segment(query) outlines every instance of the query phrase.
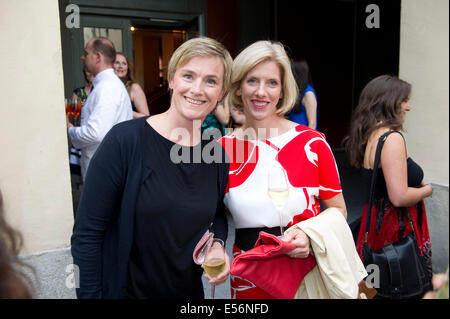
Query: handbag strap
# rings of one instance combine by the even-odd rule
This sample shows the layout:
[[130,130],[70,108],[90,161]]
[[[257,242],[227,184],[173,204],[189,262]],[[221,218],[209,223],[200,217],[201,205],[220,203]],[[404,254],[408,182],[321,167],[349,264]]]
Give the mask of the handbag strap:
[[395,249],[393,245],[386,245],[383,249],[384,254],[386,255],[386,259],[389,265],[389,271],[391,286],[392,287],[391,296],[394,299],[399,299],[401,295],[400,294],[403,283],[403,278],[402,274],[401,265],[398,252]]
[[377,178],[378,167],[379,165],[381,155],[381,151],[385,141],[386,140],[388,135],[394,132],[397,132],[401,134],[400,132],[396,131],[388,131],[379,137],[375,155],[373,170],[372,174],[370,190],[369,195],[367,220],[366,221],[365,241],[367,244],[367,239],[370,226],[371,215],[372,211],[372,206],[375,189]]

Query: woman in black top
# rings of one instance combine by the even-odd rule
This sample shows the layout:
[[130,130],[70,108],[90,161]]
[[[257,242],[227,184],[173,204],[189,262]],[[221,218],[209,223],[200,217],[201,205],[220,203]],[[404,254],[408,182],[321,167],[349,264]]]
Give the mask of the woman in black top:
[[[212,223],[215,236],[225,241],[227,233],[227,223],[222,199],[227,182],[228,166],[221,148],[214,140],[210,142],[202,139],[200,128],[202,122],[228,91],[232,59],[227,50],[217,41],[207,38],[196,38],[183,43],[174,53],[169,63],[168,78],[172,95],[170,108],[164,113],[121,123],[110,130],[91,161],[76,218],[72,240],[72,255],[80,273],[80,284],[76,295],[80,298],[204,298],[201,279],[202,269],[192,261],[192,253],[197,242]],[[229,260],[227,256],[225,271],[216,278],[209,281],[212,285],[226,282],[229,272]]]
[[[411,109],[409,102],[411,91],[410,84],[394,76],[382,75],[372,80],[366,85],[361,94],[358,105],[353,115],[349,136],[345,139],[345,144],[350,157],[350,164],[361,169],[362,177],[368,193],[373,169],[379,169],[374,194],[374,200],[375,210],[372,210],[372,214],[377,214],[376,222],[378,234],[372,242],[368,241],[373,250],[377,250],[388,244],[398,240],[399,221],[397,207],[408,207],[412,220],[419,247],[427,259],[429,275],[431,280],[431,247],[424,203],[423,199],[432,195],[432,186],[423,180],[424,175],[421,167],[410,158],[403,136],[400,132],[403,128],[406,115]],[[380,167],[374,167],[375,154],[379,137],[385,134],[386,138],[381,152]],[[366,225],[364,221],[366,213],[364,213],[357,243],[358,252],[362,255]],[[404,216],[405,226],[405,232],[411,232],[412,228],[406,216]]]
[[[406,115],[411,109],[409,102],[411,91],[410,84],[394,76],[382,75],[370,81],[362,91],[358,105],[353,115],[349,136],[345,142],[350,158],[350,163],[354,166],[372,170],[378,138],[388,131],[397,131],[402,130]],[[431,195],[432,191],[431,185],[423,181],[423,172],[419,175],[419,180],[412,185],[408,185],[408,180],[413,178],[408,167],[413,168],[413,163],[408,164],[409,155],[402,135],[397,133],[388,136],[382,150],[381,157],[381,166],[384,177],[387,197],[394,206],[411,206]]]

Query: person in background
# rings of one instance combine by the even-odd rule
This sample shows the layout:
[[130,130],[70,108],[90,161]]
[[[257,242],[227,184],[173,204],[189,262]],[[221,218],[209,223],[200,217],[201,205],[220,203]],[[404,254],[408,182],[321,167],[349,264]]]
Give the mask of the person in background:
[[[421,167],[410,157],[404,137],[401,133],[407,114],[412,108],[409,101],[411,94],[411,85],[395,76],[387,75],[382,75],[371,80],[364,88],[361,93],[358,104],[352,116],[349,134],[344,140],[344,144],[349,155],[350,165],[361,169],[361,181],[370,186],[373,169],[379,170],[377,177],[373,203],[376,209],[371,212],[377,215],[378,234],[384,234],[375,237],[373,242],[368,242],[374,251],[398,240],[399,224],[399,211],[394,207],[407,207],[413,222],[414,229],[421,254],[425,257],[430,281],[432,273],[431,260],[431,246],[425,208],[423,199],[432,195],[432,186],[424,180],[424,173]],[[358,251],[363,259],[362,252],[366,225],[364,221],[367,214],[366,208],[363,213],[357,244]],[[381,151],[380,167],[373,167],[379,137],[386,133],[390,133],[385,139],[384,145]],[[405,237],[412,231],[409,221],[405,227]],[[370,194],[366,194],[367,201]]]
[[[246,120],[243,126],[219,140],[230,158],[230,168],[228,186],[224,201],[234,220],[236,230],[233,257],[253,248],[261,230],[279,236],[281,230],[320,214],[320,198],[326,208],[335,206],[346,218],[346,207],[342,193],[337,167],[330,147],[321,133],[288,120],[284,116],[294,105],[297,98],[298,90],[291,68],[290,61],[282,44],[268,41],[258,41],[244,49],[235,59],[233,63],[231,88],[228,96],[229,104],[244,112]],[[273,166],[281,166],[285,170],[289,194],[281,218],[268,195],[268,176]],[[233,275],[231,279],[232,298],[272,298],[267,293],[254,284]],[[300,228],[293,228],[283,239],[297,246],[287,254],[293,258],[311,258],[309,238]],[[307,268],[306,274],[313,268]]]
[[[209,113],[203,122],[201,127],[202,133],[207,132],[204,134],[209,134],[216,136],[218,138],[224,135],[226,126],[230,119],[230,113],[228,105],[221,101],[211,113]],[[213,129],[217,130],[215,135],[213,133],[211,130],[215,130]]]
[[[71,243],[73,257],[80,270],[80,286],[77,290],[77,298],[104,298],[201,299],[205,297],[201,278],[203,270],[193,260],[194,248],[210,225],[216,237],[226,242],[228,228],[223,201],[229,167],[224,152],[219,153],[223,157],[211,162],[202,156],[199,163],[194,153],[212,144],[215,150],[222,151],[222,147],[215,141],[201,140],[201,123],[228,91],[230,80],[232,60],[230,54],[222,44],[210,38],[193,38],[177,48],[169,61],[168,70],[169,87],[172,92],[170,106],[166,112],[121,123],[112,128],[103,141],[92,159],[75,221]],[[230,265],[227,255],[224,270],[215,278],[209,278],[213,286],[227,281]],[[189,156],[179,162],[179,152]]]
[[25,267],[30,269],[34,272],[32,268],[21,261],[18,256],[22,245],[22,238],[21,234],[10,226],[6,220],[4,209],[2,193],[0,189],[0,299],[27,299],[32,298],[32,286],[30,278],[20,271],[20,269]]
[[115,61],[113,65],[114,71],[119,78],[120,78],[125,85],[130,97],[133,114],[133,118],[143,117],[149,115],[149,109],[147,104],[147,100],[144,92],[140,85],[134,80],[134,72],[133,67],[124,53],[117,52]]
[[[76,149],[73,145],[70,145],[69,158],[70,170],[71,174],[72,194],[73,207],[75,216],[78,205],[80,197],[82,190],[83,179],[81,175],[81,159],[82,153],[80,149]],[[92,83],[95,75],[83,68],[83,73],[85,81],[85,85],[81,87],[74,89],[72,96],[72,101],[80,100],[83,106],[85,102],[92,89]],[[76,118],[75,123],[78,122]]]
[[68,134],[70,141],[74,147],[81,150],[81,173],[84,180],[91,159],[107,132],[117,123],[127,120],[132,119],[132,112],[130,99],[124,85],[115,74],[112,68],[116,55],[113,43],[106,38],[99,37],[91,39],[86,45],[84,52],[81,58],[84,63],[84,67],[86,71],[94,74],[93,87],[92,91],[88,96],[81,110],[81,117],[80,126],[76,127],[67,120],[67,124]]
[[84,68],[83,73],[85,81],[85,85],[81,87],[77,88],[73,91],[72,99],[80,99],[83,105],[86,100],[92,89],[92,82],[94,78],[94,74],[88,71]]
[[448,267],[446,273],[437,273],[433,275],[432,280],[433,291],[428,291],[423,297],[423,299],[449,299],[449,284]]
[[313,129],[317,129],[317,105],[318,105],[316,93],[313,87],[312,79],[308,64],[305,60],[300,60],[292,62],[292,70],[300,92],[298,100],[297,100],[293,109],[289,114],[289,120],[309,127]]
[[[229,127],[233,129],[235,129],[241,127],[245,124],[245,116],[244,112],[239,110],[234,106],[230,105],[232,106],[229,106],[230,112],[230,122]],[[226,100],[225,103],[229,104],[228,100],[227,102]]]
[[[88,72],[84,67],[83,72],[85,80],[85,85],[74,90],[72,96],[72,101],[76,100],[80,100],[82,105],[83,105],[86,100],[92,89],[92,82],[94,78],[94,74]],[[81,168],[80,164],[81,154],[81,150],[75,148],[75,147],[71,146],[70,149],[69,161],[70,165],[70,169],[71,173],[76,175],[81,176]]]

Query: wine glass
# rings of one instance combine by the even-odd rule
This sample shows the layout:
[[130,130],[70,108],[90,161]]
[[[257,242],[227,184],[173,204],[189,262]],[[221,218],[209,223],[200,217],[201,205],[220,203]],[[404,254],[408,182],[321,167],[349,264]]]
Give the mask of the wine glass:
[[82,100],[79,98],[78,97],[75,101],[75,122],[76,126],[79,126],[79,116],[81,112],[82,104]]
[[78,100],[77,98],[73,98],[72,100],[71,98],[71,113],[74,118],[76,116],[77,108],[77,100]]
[[66,116],[68,119],[71,112],[71,99],[67,98],[65,100]]
[[277,160],[269,167],[268,178],[268,195],[275,207],[279,215],[280,221],[280,231],[281,235],[280,238],[284,237],[282,214],[289,195],[289,191],[286,172],[285,170]]
[[[225,255],[224,244],[222,240],[217,238],[214,238],[212,243],[207,252],[202,266],[205,271],[211,278],[215,278],[224,271],[225,265]],[[211,285],[211,298],[214,299],[215,285]]]

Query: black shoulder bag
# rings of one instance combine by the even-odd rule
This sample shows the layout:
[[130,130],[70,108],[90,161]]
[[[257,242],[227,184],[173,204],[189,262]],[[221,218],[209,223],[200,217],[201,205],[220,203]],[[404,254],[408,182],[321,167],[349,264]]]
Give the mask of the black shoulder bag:
[[397,299],[404,298],[421,298],[428,290],[432,290],[431,284],[425,270],[425,261],[423,256],[421,256],[414,232],[414,227],[412,227],[413,231],[406,237],[403,236],[404,232],[403,214],[407,214],[409,221],[413,224],[407,207],[397,207],[399,214],[399,226],[398,241],[387,245],[377,251],[373,251],[368,245],[367,240],[369,232],[373,201],[377,175],[381,152],[382,147],[388,135],[394,131],[390,131],[380,136],[377,146],[368,205],[368,211],[363,252],[364,262],[365,266],[370,265],[377,265],[379,270],[379,287],[374,287],[377,291],[377,297]]

